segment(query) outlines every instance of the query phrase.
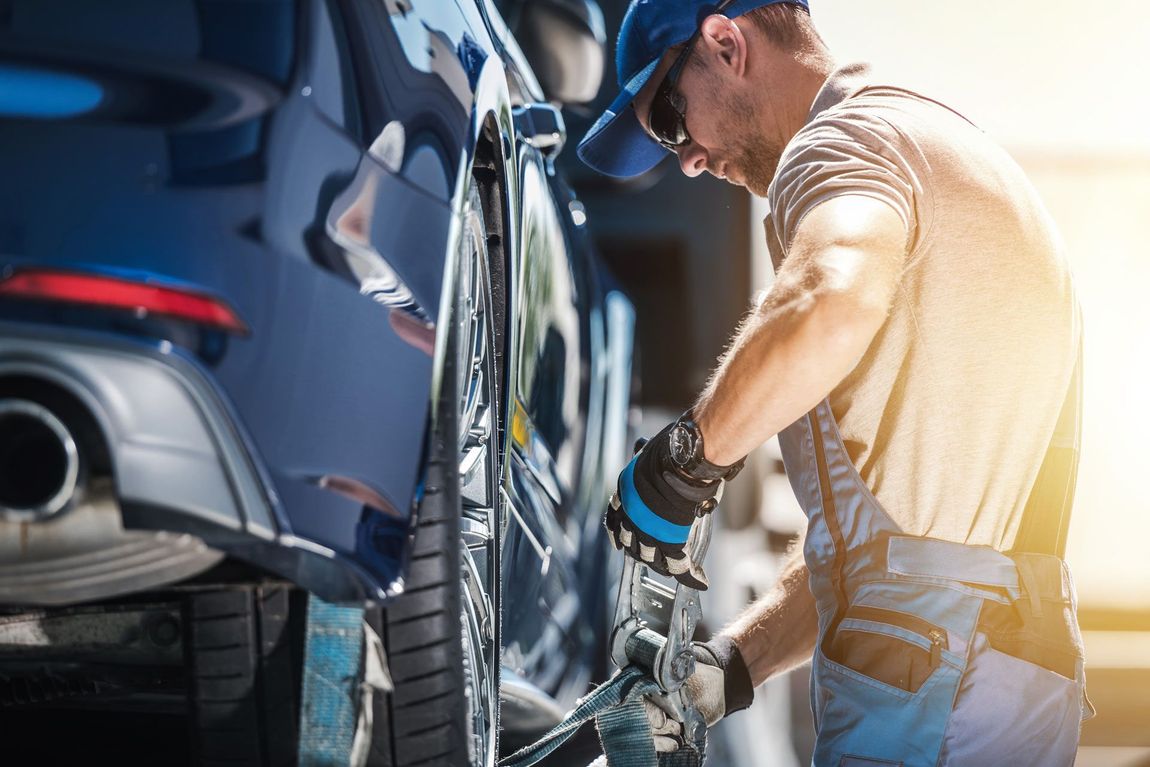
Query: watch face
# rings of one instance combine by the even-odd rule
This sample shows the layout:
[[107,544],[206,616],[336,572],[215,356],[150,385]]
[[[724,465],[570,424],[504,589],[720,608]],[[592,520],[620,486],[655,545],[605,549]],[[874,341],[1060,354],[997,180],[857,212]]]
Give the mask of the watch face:
[[694,452],[694,443],[693,436],[685,426],[679,424],[672,429],[669,435],[669,449],[672,460],[681,467],[687,465]]

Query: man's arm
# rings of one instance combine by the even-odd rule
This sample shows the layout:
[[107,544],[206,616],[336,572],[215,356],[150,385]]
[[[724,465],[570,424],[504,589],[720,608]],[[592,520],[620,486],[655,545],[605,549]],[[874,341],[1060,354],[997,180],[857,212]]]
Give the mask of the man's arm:
[[[779,579],[772,591],[746,610],[740,618],[706,643],[695,645],[696,670],[686,683],[687,694],[709,727],[722,718],[751,704],[754,687],[809,660],[817,635],[817,622],[814,601],[807,584],[807,570],[802,560],[801,539],[795,545]],[[681,736],[682,729],[673,709],[665,710],[657,697],[645,700],[645,709],[658,751],[674,751],[678,742],[672,736]],[[733,653],[728,649],[732,641],[738,651]]]
[[843,195],[818,204],[800,221],[786,259],[764,301],[747,316],[695,407],[694,416],[704,437],[705,458],[719,465],[732,464],[813,408],[854,368],[886,318],[895,293],[906,250],[907,228],[901,216],[885,202],[861,195]]
[[[865,196],[840,196],[817,205],[800,222],[786,260],[764,302],[748,316],[696,406],[695,417],[703,434],[707,459],[726,465],[739,459],[813,408],[854,368],[886,318],[896,290],[906,250],[907,230],[902,218],[886,203]],[[773,590],[746,610],[723,634],[735,641],[755,685],[808,661],[817,635],[816,609],[808,584],[809,574],[797,545]]]
[[808,571],[802,557],[801,539],[793,549],[774,588],[744,611],[738,619],[719,634],[733,639],[750,673],[753,686],[758,686],[768,679],[788,671],[810,660],[817,636],[817,621],[814,599],[808,585]]
[[[767,298],[747,318],[691,414],[703,436],[703,455],[710,463],[731,468],[750,451],[807,412],[833,389],[856,365],[887,316],[903,264],[907,237],[906,216],[896,204],[871,197],[873,186],[806,205],[801,211],[791,211],[796,224],[787,260]],[[662,431],[624,467],[604,520],[615,544],[658,572],[697,587],[705,587],[705,576],[686,556],[691,525],[699,509],[713,504],[722,486],[716,482],[689,481],[677,471],[671,448],[672,425]]]

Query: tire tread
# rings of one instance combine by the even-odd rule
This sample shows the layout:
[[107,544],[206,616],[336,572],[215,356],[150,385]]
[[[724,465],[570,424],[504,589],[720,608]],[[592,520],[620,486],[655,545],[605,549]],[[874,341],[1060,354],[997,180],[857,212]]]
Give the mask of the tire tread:
[[294,667],[288,633],[290,586],[259,585],[192,593],[187,599],[185,610],[189,660],[191,721],[198,765],[216,766],[246,764],[264,767],[287,767],[295,763],[297,751]]

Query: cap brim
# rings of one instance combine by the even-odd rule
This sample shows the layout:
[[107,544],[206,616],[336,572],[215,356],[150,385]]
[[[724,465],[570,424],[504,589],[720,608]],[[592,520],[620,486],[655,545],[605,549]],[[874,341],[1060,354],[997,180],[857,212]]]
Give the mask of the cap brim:
[[648,135],[639,122],[630,104],[647,82],[659,63],[657,58],[628,81],[611,105],[599,118],[578,145],[577,155],[587,165],[598,172],[618,178],[629,178],[640,175],[653,168],[671,153]]

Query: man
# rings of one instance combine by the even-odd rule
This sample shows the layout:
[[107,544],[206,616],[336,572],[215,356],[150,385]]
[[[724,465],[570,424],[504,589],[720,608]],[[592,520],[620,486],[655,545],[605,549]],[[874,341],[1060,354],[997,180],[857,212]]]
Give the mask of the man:
[[[1065,490],[1072,486],[1075,451],[1051,442],[1057,424],[1074,441],[1079,337],[1076,303],[1059,240],[1033,189],[1010,158],[973,125],[940,103],[874,78],[865,65],[838,66],[811,24],[805,1],[751,0],[705,5],[697,0],[635,0],[627,11],[618,42],[617,67],[622,92],[581,143],[578,154],[590,167],[617,177],[637,176],[673,153],[689,177],[708,172],[767,198],[766,236],[778,276],[764,300],[749,313],[694,408],[654,437],[624,470],[606,522],[617,545],[664,573],[705,589],[705,575],[685,554],[694,518],[713,509],[721,489],[751,450],[778,433],[790,482],[809,519],[802,554],[786,566],[775,589],[695,653],[700,661],[687,689],[710,723],[750,703],[755,685],[811,659],[816,765],[1068,765],[1073,762],[1085,701],[1081,646],[1069,573],[1061,559]],[[658,749],[674,748],[679,724],[649,704]],[[1054,502],[1037,492],[1054,478]],[[1038,498],[1044,514],[1023,513]]]

